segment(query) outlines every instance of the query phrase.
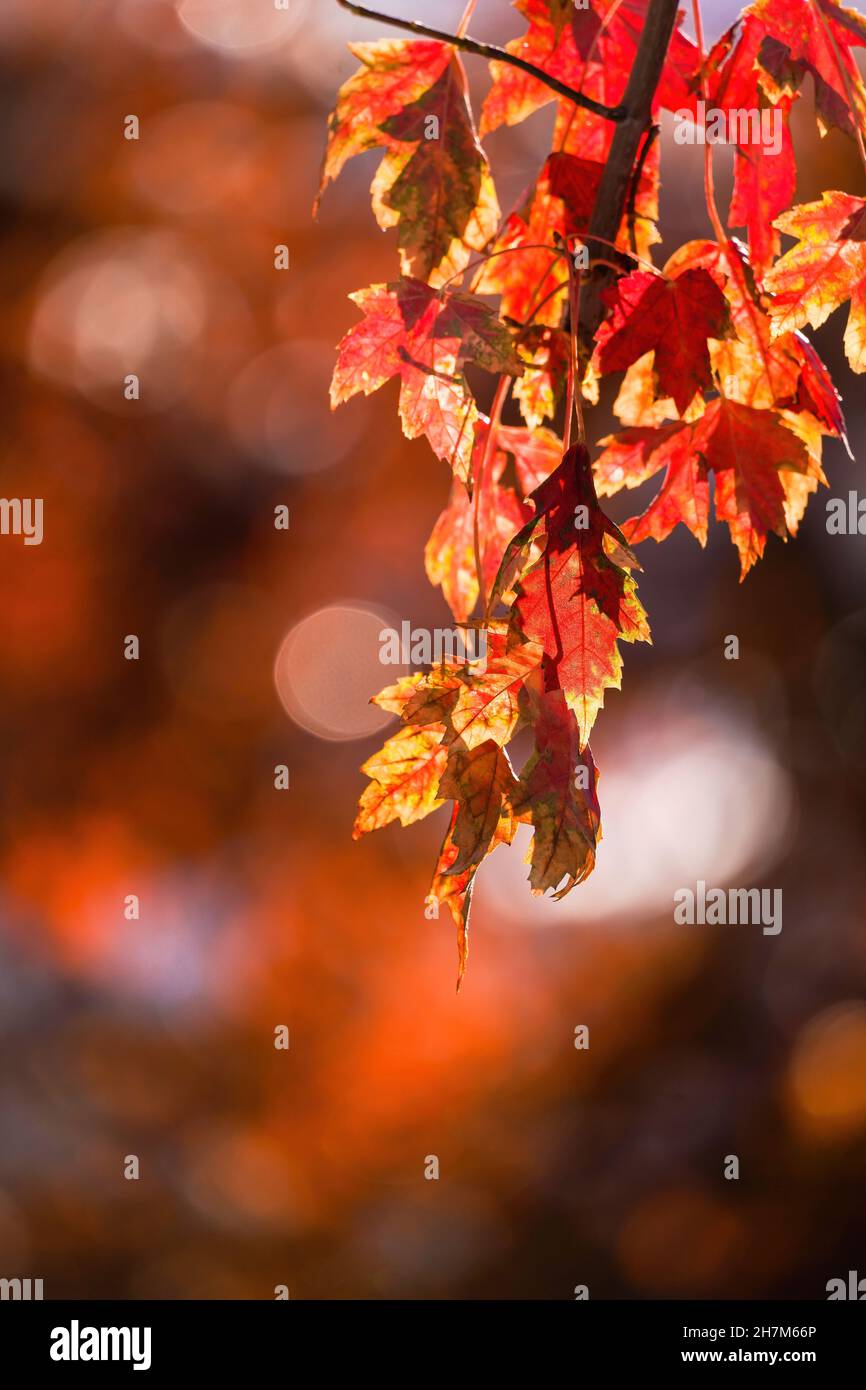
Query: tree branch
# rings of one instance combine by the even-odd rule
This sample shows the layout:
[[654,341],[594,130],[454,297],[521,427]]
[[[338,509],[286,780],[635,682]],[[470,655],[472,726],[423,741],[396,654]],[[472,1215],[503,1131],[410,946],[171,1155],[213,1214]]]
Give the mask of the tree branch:
[[375,20],[405,31],[444,42],[462,51],[519,68],[567,100],[613,122],[621,122],[627,118],[627,102],[612,107],[599,103],[547,73],[542,69],[502,48],[460,35],[441,31],[416,21],[397,18],[346,0],[336,0],[340,6],[354,15]]
[[[609,244],[614,242],[622,220],[641,137],[651,122],[652,104],[676,20],[678,0],[650,0],[642,34],[623,100],[626,113],[624,119],[617,125],[598,191],[588,233],[583,242],[590,247],[594,237]],[[612,272],[606,267],[598,265],[585,286],[581,301],[581,330],[586,343],[590,342],[602,318],[601,290],[612,280]]]
[[633,253],[637,255],[636,232],[636,202],[645,163],[652,145],[661,132],[658,124],[652,124],[647,131],[646,137],[640,151],[631,182],[627,205],[627,221],[630,245]]

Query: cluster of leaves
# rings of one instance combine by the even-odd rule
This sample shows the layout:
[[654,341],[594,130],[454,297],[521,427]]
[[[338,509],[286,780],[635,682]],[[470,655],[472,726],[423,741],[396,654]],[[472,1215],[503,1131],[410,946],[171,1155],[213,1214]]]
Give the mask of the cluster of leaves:
[[[822,475],[822,435],[846,439],[838,394],[802,327],[818,327],[839,304],[851,300],[844,345],[853,371],[866,372],[866,202],[839,190],[790,210],[797,174],[788,122],[806,75],[812,76],[819,128],[837,127],[863,144],[866,96],[851,50],[866,45],[866,19],[830,0],[756,0],[706,55],[675,26],[650,106],[651,123],[662,110],[771,110],[783,125],[779,153],[751,143],[737,148],[728,226],[746,229],[747,246],[734,238],[718,217],[708,168],[708,210],[716,238],[679,247],[659,271],[650,261],[658,217],[659,147],[648,124],[606,258],[616,277],[602,293],[603,316],[587,341],[578,331],[580,285],[570,259],[589,234],[616,127],[612,118],[555,92],[535,73],[494,58],[478,132],[514,125],[555,100],[552,149],[517,206],[503,217],[469,105],[459,45],[417,37],[351,45],[362,67],[340,90],[331,120],[321,187],[355,154],[375,147],[383,153],[371,190],[379,226],[397,229],[401,277],[351,295],[363,316],[341,341],[331,391],[334,406],[398,377],[401,427],[410,439],[423,435],[452,472],[450,496],[426,547],[426,568],[459,622],[484,629],[487,662],[449,662],[402,679],[374,699],[402,719],[399,731],[370,760],[354,834],[419,819],[450,799],[453,809],[430,892],[456,919],[463,976],[472,882],[481,861],[523,822],[532,825],[530,888],[562,895],[593,869],[601,822],[589,737],[606,689],[620,685],[620,641],[649,641],[648,621],[636,593],[633,545],[651,536],[660,542],[680,523],[705,545],[711,499],[739,554],[741,579],[764,552],[767,536],[792,536]],[[604,109],[621,103],[643,34],[649,0],[514,0],[528,30],[505,50]],[[552,431],[563,399],[594,403],[600,376],[623,373],[614,409],[622,430],[600,441],[594,464],[584,442],[570,446],[571,409],[561,439]],[[661,483],[648,507],[617,530],[597,500],[658,475]],[[489,418],[478,409],[465,370],[468,363],[496,379]],[[522,727],[532,728],[536,749],[518,775],[507,748]],[[502,406],[511,391],[524,423],[502,425]],[[781,233],[797,243],[781,256]]]

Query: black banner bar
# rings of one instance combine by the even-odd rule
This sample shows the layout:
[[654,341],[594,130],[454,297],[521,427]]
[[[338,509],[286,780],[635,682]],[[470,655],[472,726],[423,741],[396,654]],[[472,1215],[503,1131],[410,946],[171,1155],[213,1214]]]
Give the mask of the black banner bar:
[[59,1383],[71,1376],[92,1378],[103,1370],[161,1381],[164,1374],[248,1375],[265,1367],[300,1369],[304,1352],[315,1357],[319,1374],[346,1360],[373,1369],[400,1348],[404,1373],[431,1372],[440,1360],[445,1374],[472,1348],[490,1364],[510,1359],[516,1348],[547,1359],[559,1353],[574,1367],[592,1364],[611,1370],[664,1370],[715,1365],[808,1366],[825,1375],[859,1363],[866,1326],[866,1310],[851,1302],[523,1302],[369,1302],[288,1300],[261,1302],[2,1302],[0,1308],[4,1368],[16,1363],[22,1372],[48,1373]]

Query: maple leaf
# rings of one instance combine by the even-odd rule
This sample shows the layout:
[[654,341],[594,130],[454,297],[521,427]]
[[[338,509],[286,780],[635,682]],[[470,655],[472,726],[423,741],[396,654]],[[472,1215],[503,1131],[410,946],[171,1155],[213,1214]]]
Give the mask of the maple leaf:
[[469,915],[472,889],[477,869],[474,865],[456,874],[450,871],[460,851],[452,836],[459,809],[455,802],[452,812],[452,818],[441,849],[428,895],[428,902],[431,898],[438,906],[447,906],[457,927],[458,939],[458,962],[457,987],[459,991],[466,969],[469,947]]
[[796,189],[796,167],[793,147],[786,113],[781,128],[781,149],[777,154],[765,143],[737,146],[734,163],[734,181],[728,216],[731,225],[747,228],[751,262],[754,272],[762,278],[779,252],[779,236],[774,227],[775,218],[790,203]]
[[502,373],[519,376],[524,370],[511,333],[492,309],[471,296],[463,293],[440,291],[434,298],[426,286],[417,295],[423,300],[425,293],[431,296],[430,303],[437,305],[432,333],[436,338],[450,340],[459,345],[457,353],[459,361],[470,361],[492,373]]
[[361,798],[352,838],[383,827],[398,817],[404,827],[424,817],[441,804],[437,789],[447,762],[447,750],[442,741],[445,730],[442,725],[433,724],[420,728],[404,727],[386,741],[381,750],[365,761],[362,769],[371,779]]
[[641,270],[631,273],[604,292],[603,299],[613,312],[596,333],[595,359],[601,373],[625,369],[651,349],[655,352],[655,372],[661,394],[672,397],[682,414],[698,390],[711,386],[712,378],[707,338],[724,338],[731,330],[728,304],[721,290],[706,270],[690,268],[671,280]]
[[[748,15],[730,27],[713,48],[706,61],[707,109],[724,112],[728,134],[735,133],[734,181],[729,211],[730,224],[747,228],[752,271],[760,279],[779,251],[779,236],[772,224],[779,212],[789,204],[796,186],[796,166],[789,124],[793,96],[774,93],[771,99],[759,88],[759,70],[756,65],[766,29],[753,15]],[[780,144],[775,151],[773,136],[778,125]],[[696,93],[685,103],[694,113]]]
[[809,456],[804,445],[775,412],[760,410],[721,399],[710,403],[704,416],[694,427],[696,448],[715,475],[715,506],[717,518],[728,523],[732,539],[740,554],[741,579],[763,554],[768,533],[773,532],[786,540],[788,532],[785,510],[785,490],[779,474],[782,469],[805,474],[809,469]]
[[432,87],[442,74],[451,59],[451,49],[441,42],[425,40],[409,41],[393,39],[349,44],[349,50],[362,64],[361,68],[340,87],[328,124],[328,138],[324,157],[319,198],[327,183],[337,178],[347,160],[367,150],[389,145],[388,137],[381,129],[382,122],[398,114]]
[[611,496],[624,487],[635,488],[664,468],[665,472],[660,491],[643,514],[623,524],[623,531],[629,542],[635,544],[650,537],[658,541],[665,540],[677,524],[683,523],[704,546],[706,542],[709,506],[709,488],[705,465],[695,451],[691,427],[682,423],[669,423],[653,427],[633,427],[599,441],[604,450],[595,463],[595,473],[599,496]]
[[[680,521],[705,545],[709,504],[708,469],[715,474],[715,507],[717,519],[726,522],[741,559],[741,580],[764,552],[767,535],[772,531],[784,539],[795,532],[798,518],[791,494],[804,506],[807,493],[824,477],[791,418],[772,410],[761,410],[722,398],[711,401],[699,420],[628,430],[600,442],[606,447],[595,464],[599,495],[610,495],[624,486],[632,489],[665,468],[661,489],[643,514],[623,524],[623,533],[633,544],[649,537],[663,541]],[[785,480],[792,473],[812,480],[804,488]]]
[[850,135],[866,122],[866,93],[851,51],[851,46],[866,46],[866,19],[855,11],[840,6],[833,0],[757,0],[745,12],[746,22],[753,23],[761,37],[756,59],[762,71],[761,81],[771,100],[782,94],[795,94],[807,73],[813,78],[816,112],[822,132],[834,125]]
[[827,369],[814,347],[805,336],[798,332],[795,335],[802,355],[800,378],[796,404],[800,410],[809,412],[818,420],[822,431],[840,437],[850,458],[854,458],[847,436],[845,421],[841,406],[841,398],[834,385]]
[[561,688],[577,719],[581,743],[584,747],[607,688],[619,688],[622,663],[617,641],[650,640],[648,625],[632,577],[609,557],[606,537],[615,543],[621,554],[629,554],[623,535],[598,507],[587,451],[576,445],[567,451],[558,469],[531,495],[537,514],[519,538],[519,546],[526,553],[542,523],[545,537],[543,554],[520,577],[511,621],[513,636],[535,642],[543,648],[545,688]]
[[462,687],[460,665],[444,660],[428,671],[415,672],[402,677],[395,683],[371,697],[371,702],[391,713],[397,714],[406,723],[419,729],[434,725],[441,729],[443,742],[447,744],[453,735],[449,732],[451,711]]
[[[539,895],[552,888],[554,898],[559,899],[587,877],[594,869],[597,844],[600,834],[600,812],[596,789],[596,770],[588,744],[581,753],[578,726],[561,690],[552,690],[536,702],[535,733],[535,751],[521,772],[518,789],[512,794],[512,808],[518,819],[530,819],[534,829],[529,858],[531,864],[530,885],[533,893]],[[579,786],[577,775],[583,771]]]
[[[709,271],[728,299],[735,337],[709,342],[712,369],[727,399],[757,408],[790,407],[812,412],[825,432],[839,436],[850,453],[839,397],[817,352],[799,331],[774,335],[772,321],[765,309],[766,297],[757,290],[749,263],[737,242],[730,239],[723,248],[713,241],[688,242],[670,257],[664,268],[665,275],[676,276],[687,268],[700,267]],[[631,384],[631,394],[621,391],[623,410],[617,402],[616,413],[627,424],[658,424],[666,417],[659,401],[641,413],[642,398],[636,380]]]
[[[579,87],[584,61],[577,47],[571,27],[565,22],[564,5],[552,5],[546,0],[515,0],[515,8],[528,20],[529,28],[522,38],[509,41],[505,46],[507,51],[521,58],[571,86]],[[504,124],[511,125],[517,124],[554,98],[553,92],[533,76],[508,64],[494,61],[490,65],[493,84],[482,107],[480,130],[482,135]]]
[[447,766],[440,782],[441,796],[453,798],[457,805],[457,813],[451,828],[451,838],[458,852],[448,870],[449,874],[456,874],[477,866],[486,855],[502,818],[503,806],[517,784],[506,752],[494,739],[488,739],[468,749],[460,739],[450,746]]
[[394,683],[371,697],[371,702],[386,711],[403,717],[409,705],[414,702],[419,693],[419,687],[429,679],[423,672],[416,672],[401,677]]
[[797,244],[780,259],[765,278],[765,285],[772,298],[768,306],[773,322],[773,336],[804,326],[807,321],[816,329],[845,301],[850,299],[850,310],[844,337],[846,355],[853,372],[866,372],[866,201],[838,191],[822,193],[820,201],[798,205],[775,220],[780,231],[797,238]]
[[540,671],[544,653],[540,647],[531,642],[514,643],[506,632],[490,626],[486,639],[487,648],[484,669],[467,672],[448,714],[449,730],[470,750],[490,738],[502,747],[511,739],[521,719],[521,701],[525,691],[540,689]]
[[468,750],[491,738],[504,747],[516,730],[521,716],[521,691],[539,688],[537,679],[543,656],[542,650],[530,642],[515,642],[509,639],[505,622],[493,621],[486,627],[483,651],[484,661],[440,665],[425,673],[413,673],[379,693],[373,700],[379,707],[397,714],[408,724],[421,728],[430,725],[443,726],[442,741],[447,745],[459,738]]
[[[616,105],[623,94],[645,24],[648,0],[598,0],[579,9],[560,0],[514,0],[515,8],[529,21],[525,35],[506,44],[506,49],[563,82],[608,105]],[[495,59],[490,65],[493,84],[483,106],[480,127],[482,135],[504,124],[515,125],[555,98],[551,90],[534,77]],[[697,49],[676,29],[672,37],[656,96],[657,102],[673,109],[686,98],[686,81],[697,65]],[[590,80],[595,72],[602,72],[617,91],[614,98],[599,95]]]
[[[455,864],[462,851],[455,838],[461,811],[460,802],[454,801],[451,818],[439,855],[428,895],[438,906],[447,906],[457,928],[458,950],[458,970],[456,986],[459,991],[466,969],[469,947],[469,918],[472,892],[478,864],[472,862],[468,867],[458,870]],[[486,848],[486,854],[490,854],[500,843],[511,843],[518,822],[509,807],[504,805],[502,815]]]
[[461,59],[448,44],[423,40],[384,40],[349,46],[362,63],[361,69],[341,87],[330,121],[319,198],[328,182],[337,176],[348,158],[370,148],[382,147],[386,151],[373,182],[373,209],[382,228],[397,226],[402,271],[438,285],[464,268],[473,252],[483,248],[497,229],[499,210],[487,160],[474,131]]
[[605,165],[600,161],[582,158],[564,151],[549,155],[545,168],[551,192],[556,197],[562,200],[565,208],[564,229],[568,235],[582,235],[588,228]]
[[359,392],[369,395],[395,375],[401,379],[399,409],[404,432],[409,439],[425,434],[438,457],[447,461],[462,480],[469,480],[477,410],[460,366],[468,359],[491,371],[518,374],[523,370],[510,334],[492,310],[462,294],[435,290],[417,279],[405,278],[396,283],[373,285],[349,296],[363,310],[364,318],[341,339],[331,385],[332,409]]
[[506,623],[494,619],[486,627],[478,661],[444,661],[430,670],[405,676],[373,697],[373,702],[383,709],[399,715],[406,724],[419,729],[434,725],[446,747],[458,739],[468,751],[491,738],[503,747],[510,739],[521,721],[521,692],[541,689],[537,679],[543,657],[542,649],[529,642],[515,642],[509,637]]
[[362,768],[372,779],[362,796],[354,833],[356,838],[399,817],[405,825],[422,817],[451,797],[454,801],[450,825],[443,844],[428,898],[448,907],[457,926],[459,959],[458,988],[464,972],[468,948],[468,918],[473,878],[479,863],[500,843],[511,843],[518,821],[510,802],[518,786],[504,748],[520,723],[524,692],[539,695],[541,651],[530,643],[509,644],[504,624],[495,622],[489,628],[485,663],[441,664],[429,671],[404,676],[373,698],[380,707],[400,715],[405,725]]
[[456,363],[472,361],[491,372],[519,375],[524,370],[509,331],[491,308],[462,293],[434,289],[423,282],[406,276],[398,282],[370,286],[349,296],[365,313],[364,321],[350,330],[338,347],[338,359],[331,387],[332,402],[339,403],[361,390],[369,395],[405,365],[438,371],[437,348]]

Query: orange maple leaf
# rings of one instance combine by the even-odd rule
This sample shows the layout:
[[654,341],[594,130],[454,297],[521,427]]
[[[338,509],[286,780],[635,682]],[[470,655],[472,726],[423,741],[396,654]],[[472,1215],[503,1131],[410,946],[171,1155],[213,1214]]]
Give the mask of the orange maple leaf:
[[866,201],[838,191],[822,193],[820,201],[799,205],[777,218],[775,224],[781,231],[797,238],[798,243],[779,260],[766,277],[765,285],[772,298],[769,306],[774,336],[801,327],[807,322],[817,329],[845,300],[850,300],[850,310],[844,337],[846,355],[853,371],[860,373],[866,371]]
[[438,285],[464,268],[472,252],[481,250],[495,232],[499,219],[499,209],[487,159],[474,131],[462,63],[450,45],[428,40],[386,40],[349,45],[363,67],[341,87],[330,123],[319,196],[349,158],[370,148],[386,150],[372,186],[374,212],[381,227],[397,226],[402,271]]

